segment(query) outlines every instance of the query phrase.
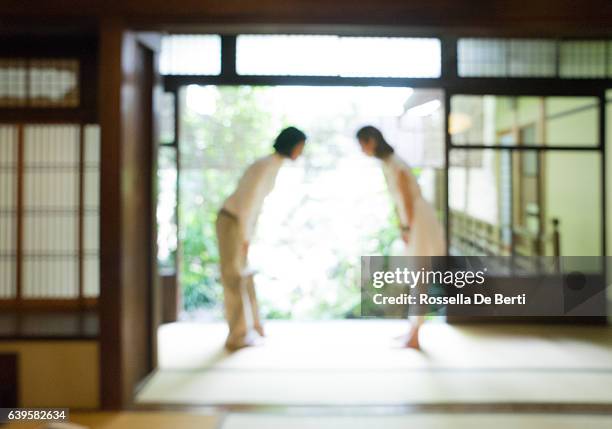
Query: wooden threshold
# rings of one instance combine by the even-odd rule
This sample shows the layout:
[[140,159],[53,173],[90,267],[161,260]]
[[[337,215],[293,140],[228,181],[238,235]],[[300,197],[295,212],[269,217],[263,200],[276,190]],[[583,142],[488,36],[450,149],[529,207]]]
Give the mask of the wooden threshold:
[[0,309],[4,310],[9,309],[17,311],[30,310],[47,310],[51,311],[55,310],[59,311],[72,310],[93,310],[98,308],[98,298],[86,298],[84,299],[9,299],[0,299]]

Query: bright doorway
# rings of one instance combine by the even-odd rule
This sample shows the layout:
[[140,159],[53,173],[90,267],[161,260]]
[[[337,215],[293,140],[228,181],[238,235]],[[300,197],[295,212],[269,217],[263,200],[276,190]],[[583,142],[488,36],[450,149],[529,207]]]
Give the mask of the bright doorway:
[[398,253],[401,249],[395,217],[378,160],[367,159],[360,151],[353,135],[360,126],[370,124],[380,127],[401,156],[414,168],[425,195],[436,207],[442,219],[444,149],[442,91],[406,88],[281,86],[205,86],[189,85],[179,93],[180,123],[180,159],[179,208],[181,227],[178,234],[182,249],[180,275],[185,319],[220,320],[222,316],[222,288],[219,281],[217,252],[214,222],[218,210],[247,166],[256,159],[269,153],[275,136],[283,126],[294,125],[304,130],[309,138],[304,157],[295,163],[287,162],[279,174],[275,188],[266,201],[258,223],[256,238],[252,244],[250,265],[259,271],[256,281],[263,317],[269,319],[315,320],[359,317],[359,259],[361,255]]

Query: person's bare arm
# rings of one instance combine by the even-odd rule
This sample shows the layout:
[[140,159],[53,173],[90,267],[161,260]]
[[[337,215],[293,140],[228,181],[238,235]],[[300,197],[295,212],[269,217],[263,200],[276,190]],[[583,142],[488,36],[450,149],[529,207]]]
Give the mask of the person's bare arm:
[[414,216],[414,206],[413,202],[414,200],[414,196],[410,185],[408,175],[403,171],[398,172],[398,186],[401,193],[405,211],[408,218],[408,225],[404,225],[410,227],[412,223]]

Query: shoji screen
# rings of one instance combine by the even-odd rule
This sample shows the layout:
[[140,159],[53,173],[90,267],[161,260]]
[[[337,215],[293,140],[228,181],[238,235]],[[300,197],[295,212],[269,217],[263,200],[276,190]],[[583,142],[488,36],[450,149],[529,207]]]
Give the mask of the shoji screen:
[[100,185],[100,130],[98,125],[89,125],[84,127],[83,156],[83,250],[83,294],[85,298],[97,298],[99,294],[99,204],[100,197],[99,193]]
[[23,190],[23,254],[22,295],[24,299],[67,298],[77,298],[79,294],[78,262],[79,258],[79,158],[80,125],[29,125],[24,127]]
[[16,265],[17,239],[16,235],[17,223],[17,172],[17,140],[18,132],[17,127],[0,125],[0,299],[14,299],[16,294]]
[[[98,125],[65,124],[0,125],[0,300],[30,300],[43,301],[57,299],[75,300],[97,298],[99,294],[99,232],[100,132]],[[21,275],[17,273],[19,266]]]

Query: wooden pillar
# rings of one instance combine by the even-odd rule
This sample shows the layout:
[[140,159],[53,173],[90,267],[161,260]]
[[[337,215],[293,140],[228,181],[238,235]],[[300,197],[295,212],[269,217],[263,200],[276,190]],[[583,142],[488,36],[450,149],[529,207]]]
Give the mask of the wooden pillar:
[[158,282],[156,280],[155,211],[155,144],[154,119],[155,55],[148,43],[139,39],[136,33],[129,31],[120,19],[110,18],[102,21],[100,32],[100,88],[101,166],[100,250],[101,254],[100,326],[101,399],[103,409],[122,409],[131,405],[137,385],[155,367],[155,329],[160,319]]
[[122,338],[121,314],[123,310],[121,299],[122,280],[121,276],[122,264],[121,191],[121,92],[122,78],[121,65],[122,43],[124,28],[119,20],[110,18],[101,22],[100,31],[100,52],[99,109],[101,132],[101,154],[100,173],[101,177],[100,224],[100,296],[99,300],[100,328],[100,368],[101,406],[105,409],[120,409],[126,401],[122,387],[125,383],[121,360],[123,343]]

